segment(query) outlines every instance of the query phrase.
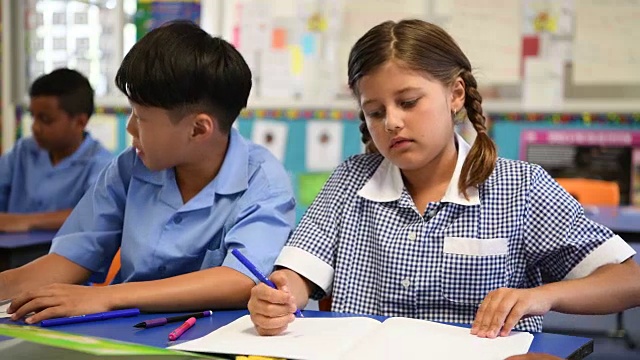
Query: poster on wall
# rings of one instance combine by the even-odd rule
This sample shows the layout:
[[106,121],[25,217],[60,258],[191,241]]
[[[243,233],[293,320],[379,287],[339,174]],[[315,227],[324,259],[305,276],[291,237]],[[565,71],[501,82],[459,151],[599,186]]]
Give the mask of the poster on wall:
[[582,178],[617,182],[620,190],[620,205],[640,205],[640,196],[637,195],[640,188],[640,131],[616,130],[530,130],[521,131],[520,146],[520,159],[541,165],[546,170],[555,178]]
[[306,128],[306,133],[305,166],[307,170],[320,172],[333,170],[342,162],[343,144],[343,125],[339,122],[323,120],[308,120]]
[[633,175],[632,186],[633,187],[632,194],[632,199],[631,203],[635,205],[640,205],[640,148],[634,148],[632,158],[632,165],[633,163],[632,171]]
[[134,21],[136,26],[136,36],[138,40],[147,33],[157,27],[169,21],[181,19],[199,23],[201,10],[199,0],[181,1],[138,0],[137,5],[137,10]]
[[254,122],[251,138],[253,142],[266,148],[280,161],[284,163],[288,139],[289,126],[284,122],[280,121],[260,119]]

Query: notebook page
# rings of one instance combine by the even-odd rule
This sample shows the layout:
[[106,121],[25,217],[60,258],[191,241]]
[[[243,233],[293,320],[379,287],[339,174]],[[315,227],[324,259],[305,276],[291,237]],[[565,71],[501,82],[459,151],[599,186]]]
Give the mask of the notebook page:
[[375,328],[381,326],[380,322],[373,319],[362,317],[328,318],[298,318],[290,324],[287,331],[279,336],[265,337],[258,335],[248,314],[247,315],[201,338],[171,346],[170,349],[211,353],[254,355],[277,357],[292,359],[306,359],[313,360],[317,359],[336,360],[341,358],[341,354],[363,338]]
[[0,300],[0,318],[7,318],[11,317],[11,315],[7,313],[7,311],[11,303],[11,300]]
[[534,336],[529,333],[513,333],[507,337],[499,337],[495,339],[480,338],[469,333],[470,329],[420,320],[403,318],[392,318],[387,320],[370,335],[366,339],[361,341],[344,355],[342,359],[352,359],[359,358],[371,360],[386,359],[419,359],[426,358],[433,359],[466,360],[470,359],[479,360],[502,360],[509,356],[528,352],[530,346]]

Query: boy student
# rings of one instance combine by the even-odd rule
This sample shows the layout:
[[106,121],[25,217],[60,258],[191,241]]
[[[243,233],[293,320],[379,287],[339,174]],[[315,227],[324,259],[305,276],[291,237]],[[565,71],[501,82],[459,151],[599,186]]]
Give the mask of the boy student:
[[[317,299],[331,295],[333,311],[408,317],[447,322],[471,323],[471,334],[489,338],[508,335],[513,328],[536,332],[542,330],[542,315],[551,310],[580,314],[605,314],[640,305],[640,266],[633,261],[634,249],[608,229],[587,219],[581,206],[539,166],[496,157],[496,147],[486,132],[479,91],[469,61],[452,38],[440,27],[417,19],[384,23],[369,30],[351,49],[348,66],[349,84],[361,108],[363,141],[377,151],[353,157],[337,168],[304,217],[275,263],[283,268],[270,276],[279,291],[260,284],[253,289],[249,309],[258,333],[268,335],[280,334],[294,318],[295,308],[305,306],[310,296]],[[478,134],[472,147],[454,132],[454,125],[465,113]],[[543,284],[543,274],[556,282]]]
[[33,229],[58,229],[63,223],[85,192],[95,181],[99,173],[112,158],[112,154],[107,150],[84,129],[94,111],[94,92],[88,80],[81,74],[74,70],[66,69],[58,69],[36,79],[30,87],[30,111],[33,117],[32,133],[33,137],[20,139],[11,151],[0,158],[0,231],[27,231]]
[[[241,109],[245,107],[251,86],[251,73],[244,59],[230,44],[219,38],[214,38],[191,22],[172,22],[153,30],[136,43],[124,59],[116,75],[116,84],[129,98],[132,110],[126,130],[133,136],[133,147],[120,154],[100,175],[95,185],[87,192],[53,241],[51,253],[25,266],[0,273],[0,298],[11,298],[10,311],[14,320],[35,311],[25,322],[34,323],[47,318],[92,313],[113,309],[137,307],[144,311],[173,311],[245,307],[256,280],[229,252],[236,247],[264,273],[269,273],[294,224],[294,197],[287,174],[280,162],[265,149],[244,140],[232,126]],[[111,286],[101,287],[79,286],[95,274],[93,281],[101,281],[119,247],[121,251],[121,269]]]

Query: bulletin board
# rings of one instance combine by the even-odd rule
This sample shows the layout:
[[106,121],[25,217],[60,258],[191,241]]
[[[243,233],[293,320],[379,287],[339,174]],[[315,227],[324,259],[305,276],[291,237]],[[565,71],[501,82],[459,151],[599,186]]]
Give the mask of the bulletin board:
[[373,26],[383,21],[407,18],[419,18],[439,24],[451,34],[471,61],[482,94],[488,102],[506,99],[522,105],[523,110],[528,111],[541,107],[561,109],[564,102],[574,99],[597,98],[607,107],[606,99],[640,99],[640,47],[628,46],[640,42],[640,0],[402,0],[398,1],[376,0],[231,0],[221,2],[222,24],[221,34],[241,51],[252,69],[256,85],[252,97],[266,102],[287,99],[293,104],[314,102],[330,104],[348,96],[346,66],[349,51],[357,39]]
[[[523,160],[539,164],[554,177],[586,177],[618,182],[621,193],[621,204],[640,206],[640,113],[585,113],[491,113],[491,135],[498,147],[498,155],[506,158]],[[591,168],[586,171],[576,168],[576,156],[581,151],[587,150],[593,153],[589,161]]]
[[336,166],[352,155],[362,153],[364,149],[360,139],[359,122],[356,111],[341,111],[329,109],[305,110],[253,110],[243,111],[236,125],[241,134],[255,143],[265,146],[283,163],[291,178],[297,201],[296,213],[299,220],[316,196]]
[[[640,0],[406,0],[226,0],[214,2],[220,7],[213,11],[220,25],[220,34],[238,48],[252,69],[254,83],[248,109],[242,112],[236,126],[243,135],[273,152],[289,172],[296,191],[298,219],[311,202],[335,166],[351,155],[362,152],[356,103],[351,99],[346,84],[346,62],[351,45],[369,28],[383,21],[407,18],[421,18],[441,25],[453,35],[473,64],[490,122],[490,132],[497,144],[500,157],[520,159],[521,135],[530,129],[581,129],[637,131],[640,127],[640,81],[633,76],[618,76],[623,73],[639,74],[637,48],[621,49],[620,44],[640,43]],[[93,135],[116,154],[130,145],[130,139],[126,132],[127,108],[98,108],[88,127]],[[596,110],[583,110],[565,106],[573,99],[587,100],[597,98]],[[29,135],[28,115],[20,116],[23,135]],[[620,109],[615,101],[620,99],[639,104]],[[608,61],[616,65],[611,77],[604,76]],[[634,149],[631,159],[640,159],[639,151]],[[499,104],[506,101],[509,109],[503,109]],[[616,36],[616,41],[601,41]],[[603,16],[594,24],[596,15]]]

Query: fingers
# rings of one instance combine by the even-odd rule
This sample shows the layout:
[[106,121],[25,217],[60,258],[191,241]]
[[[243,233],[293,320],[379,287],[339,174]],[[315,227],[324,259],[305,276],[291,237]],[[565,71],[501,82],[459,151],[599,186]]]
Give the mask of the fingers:
[[259,284],[252,289],[251,293],[251,297],[249,301],[248,308],[251,313],[255,313],[263,315],[267,317],[278,317],[293,313],[295,310],[295,303],[292,295],[281,290],[273,289],[264,284]]
[[13,299],[7,311],[8,313],[12,314],[16,313],[18,309],[22,308],[25,304],[32,301],[32,300],[37,298],[48,297],[52,295],[48,288],[43,288],[43,289],[27,291],[20,294]]
[[277,289],[287,292],[289,292],[288,286],[288,283],[286,275],[281,271],[276,271],[270,276],[270,280],[276,285]]
[[482,302],[479,308],[472,326],[471,333],[480,337],[494,338],[498,336],[508,336],[519,320],[527,314],[528,309],[526,297],[523,297],[524,292],[517,289],[500,288],[489,293]]
[[67,316],[72,316],[69,312],[64,310],[63,306],[52,306],[48,307],[41,311],[36,313],[25,320],[26,324],[34,324],[38,323],[43,320],[53,318],[57,318]]
[[[251,318],[259,334],[269,336],[276,335],[285,331],[289,323],[295,320],[293,313],[296,309],[295,301],[292,295],[285,291],[271,288],[262,283],[253,288],[250,300],[248,306]],[[280,285],[284,283],[277,277],[271,281],[279,281]]]
[[295,310],[295,305],[292,296],[289,303],[281,304],[277,304],[269,303],[264,301],[256,300],[255,301],[253,296],[249,305],[250,317],[257,331],[261,335],[266,335],[270,336],[279,334],[286,330],[288,324],[295,320],[293,313]]
[[271,304],[286,304],[291,301],[292,295],[282,290],[277,289],[273,289],[268,286],[264,284],[259,284],[254,286],[251,292],[251,298]]
[[499,333],[506,318],[517,300],[517,298],[508,295],[511,293],[508,289],[501,288],[493,291],[488,294],[482,302],[476,315],[472,328],[471,333],[480,337],[495,338]]
[[281,333],[287,329],[288,324],[295,320],[295,316],[292,314],[288,314],[284,316],[272,318],[266,317],[260,314],[251,313],[251,318],[257,331],[260,335],[267,336],[272,336],[277,335]]
[[480,305],[473,323],[471,330],[471,334],[478,335],[481,330],[483,330],[483,324],[486,322],[485,317],[488,312],[488,308],[492,301],[492,294],[495,292],[489,292],[483,300]]
[[517,301],[516,297],[511,295],[507,295],[502,297],[500,302],[493,302],[493,314],[490,323],[489,327],[484,335],[489,338],[494,338],[498,336],[502,328],[506,318],[510,316]]
[[[57,306],[59,305],[59,301],[53,297],[37,297],[26,303],[20,307],[11,315],[11,319],[14,321],[21,319],[30,313],[39,312],[50,307]],[[31,317],[25,320],[28,324],[32,324]]]
[[506,319],[499,336],[508,336],[519,320],[523,318],[526,314],[526,307],[519,303],[515,305]]

